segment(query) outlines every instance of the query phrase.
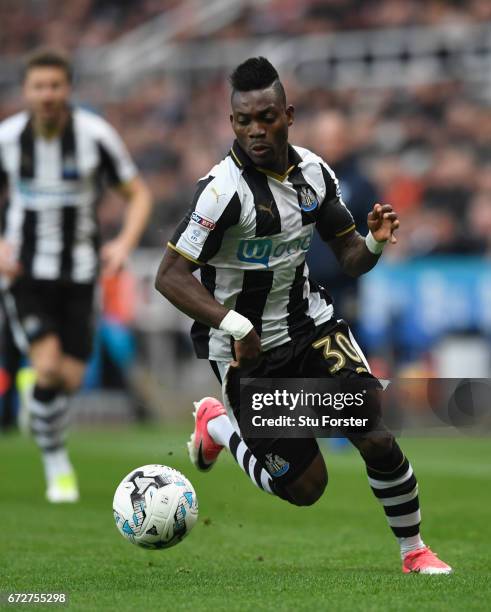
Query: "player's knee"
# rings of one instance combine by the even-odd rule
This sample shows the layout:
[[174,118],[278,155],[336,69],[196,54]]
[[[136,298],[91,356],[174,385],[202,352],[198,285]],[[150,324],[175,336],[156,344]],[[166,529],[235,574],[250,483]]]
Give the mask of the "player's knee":
[[86,367],[84,362],[80,359],[70,356],[64,355],[62,361],[61,374],[62,372],[63,388],[66,393],[72,393],[78,390],[82,384]]
[[310,506],[317,502],[323,494],[327,486],[328,480],[328,475],[325,466],[323,470],[317,470],[316,473],[300,479],[287,487],[288,495],[288,501],[297,506]]
[[32,366],[36,374],[36,380],[42,387],[55,387],[63,385],[62,366],[62,353],[59,339],[53,335],[49,335],[35,342],[31,347],[29,356],[31,360]]
[[389,432],[375,432],[369,434],[357,443],[358,450],[364,459],[369,461],[379,459],[390,453],[392,449],[394,441],[393,435]]
[[73,393],[79,389],[82,384],[84,375],[84,369],[64,369],[62,373],[63,377],[63,387],[65,392],[69,393]]
[[59,364],[56,360],[52,360],[42,363],[38,363],[35,369],[36,375],[36,382],[45,387],[59,387],[62,383],[62,376],[59,368]]
[[316,503],[322,497],[327,485],[327,474],[325,480],[321,481],[310,482],[300,490],[295,491],[292,496],[294,505],[301,506],[310,506]]
[[63,387],[64,391],[70,394],[76,392],[80,387],[82,383],[82,378],[80,377],[73,377],[71,378],[64,378],[63,383]]

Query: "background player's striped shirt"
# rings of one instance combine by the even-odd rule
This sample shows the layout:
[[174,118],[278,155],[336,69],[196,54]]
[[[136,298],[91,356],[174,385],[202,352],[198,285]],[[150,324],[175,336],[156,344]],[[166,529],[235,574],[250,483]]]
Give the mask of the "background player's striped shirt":
[[93,280],[97,272],[98,233],[96,215],[96,207],[104,180],[115,185],[133,179],[137,171],[124,145],[115,130],[101,117],[82,109],[75,109],[70,112],[68,121],[62,134],[58,138],[46,139],[35,134],[30,115],[26,112],[18,113],[0,123],[0,177],[7,183],[8,201],[2,213],[2,236],[15,247],[18,258],[27,277],[49,280],[66,280],[85,283]]
[[[289,146],[289,169],[283,177],[255,167],[236,141],[228,156],[211,170],[210,174],[199,181],[193,204],[169,243],[170,247],[200,266],[201,282],[217,301],[249,318],[260,336],[263,350],[267,350],[299,337],[332,317],[333,311],[331,300],[324,290],[309,278],[305,257],[316,225],[326,241],[354,230],[353,218],[341,199],[338,182],[333,172],[323,160],[305,148]],[[231,340],[229,335],[196,322],[191,332],[198,357],[221,361],[231,359]]]

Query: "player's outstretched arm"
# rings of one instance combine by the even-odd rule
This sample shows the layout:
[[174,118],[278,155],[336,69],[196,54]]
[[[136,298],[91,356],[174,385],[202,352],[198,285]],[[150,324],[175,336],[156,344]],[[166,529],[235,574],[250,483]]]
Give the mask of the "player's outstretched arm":
[[190,317],[208,326],[228,332],[235,338],[236,365],[243,366],[256,361],[259,357],[261,350],[260,339],[249,320],[237,313],[226,308],[214,299],[211,295],[192,273],[199,267],[175,251],[168,248],[165,253],[158,270],[155,285],[156,289],[175,306]]
[[371,270],[376,264],[387,241],[394,245],[397,241],[394,232],[400,225],[397,214],[390,205],[382,205],[377,203],[369,214],[367,220],[370,233],[364,238],[355,230],[328,242],[334,252],[344,272],[353,277],[357,277]]

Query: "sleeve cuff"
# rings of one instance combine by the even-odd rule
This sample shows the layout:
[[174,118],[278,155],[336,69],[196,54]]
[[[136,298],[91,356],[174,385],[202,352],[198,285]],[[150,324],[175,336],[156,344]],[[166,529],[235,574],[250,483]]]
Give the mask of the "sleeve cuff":
[[345,229],[340,231],[335,234],[335,237],[340,237],[347,234],[355,229],[356,225],[354,223]]
[[206,264],[195,259],[188,254],[179,249],[174,245],[170,242],[168,242],[166,247],[170,248],[186,259],[197,265],[202,266],[206,265]]

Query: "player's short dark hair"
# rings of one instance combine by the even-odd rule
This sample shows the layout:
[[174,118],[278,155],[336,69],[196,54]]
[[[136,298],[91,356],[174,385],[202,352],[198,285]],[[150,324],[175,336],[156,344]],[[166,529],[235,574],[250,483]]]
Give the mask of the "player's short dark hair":
[[73,70],[72,65],[67,55],[61,51],[49,48],[42,48],[33,52],[25,58],[23,73],[23,81],[31,69],[38,67],[54,67],[62,69],[66,74],[68,81],[72,82]]
[[277,71],[271,63],[265,57],[254,57],[248,59],[239,65],[232,73],[229,78],[232,88],[232,96],[236,91],[243,92],[264,89],[273,86],[279,95],[282,101],[286,106],[286,94]]

